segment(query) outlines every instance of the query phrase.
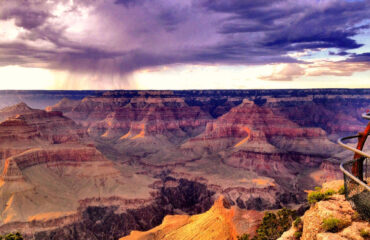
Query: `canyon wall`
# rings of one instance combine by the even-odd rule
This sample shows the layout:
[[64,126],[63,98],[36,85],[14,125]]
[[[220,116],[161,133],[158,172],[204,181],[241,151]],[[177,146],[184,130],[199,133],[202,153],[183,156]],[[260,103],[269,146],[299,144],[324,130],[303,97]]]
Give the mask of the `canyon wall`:
[[[370,90],[333,90],[238,90],[192,91],[114,91],[58,92],[53,95],[46,92],[4,92],[0,99],[8,99],[0,113],[0,154],[2,173],[0,180],[0,201],[1,221],[0,232],[20,230],[30,239],[117,239],[130,234],[131,230],[145,231],[158,226],[166,215],[200,214],[208,210],[221,195],[229,205],[242,210],[255,211],[285,207],[297,207],[305,201],[306,191],[325,181],[342,177],[337,166],[340,161],[352,157],[336,145],[336,138],[361,131],[365,123],[359,115],[368,109],[370,101]],[[45,110],[29,108],[27,98],[32,105],[39,99]],[[12,106],[8,103],[17,99],[25,100]]]

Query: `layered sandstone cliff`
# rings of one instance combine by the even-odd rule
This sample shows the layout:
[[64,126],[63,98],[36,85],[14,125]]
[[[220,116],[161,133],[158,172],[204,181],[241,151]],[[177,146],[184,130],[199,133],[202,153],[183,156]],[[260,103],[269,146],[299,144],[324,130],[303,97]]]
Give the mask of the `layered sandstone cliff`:
[[[225,193],[228,199],[239,206],[258,209],[278,207],[288,203],[297,203],[305,198],[303,190],[312,187],[316,183],[302,182],[296,175],[306,174],[318,182],[323,181],[323,175],[326,179],[338,177],[334,169],[331,174],[324,174],[329,168],[321,164],[327,158],[338,149],[322,128],[312,125],[305,127],[300,122],[291,120],[284,112],[278,111],[277,106],[287,99],[279,98],[272,104],[253,98],[248,100],[239,92],[229,92],[230,96],[218,96],[206,91],[199,92],[199,95],[182,92],[163,92],[159,91],[127,92],[113,91],[94,97],[87,97],[72,107],[65,99],[48,110],[64,108],[64,113],[88,128],[88,133],[96,139],[98,148],[106,155],[114,159],[120,154],[123,161],[140,165],[144,168],[143,172],[158,174],[163,168],[176,178],[184,177],[204,183],[221,193]],[[315,175],[310,173],[321,166],[323,170]],[[298,102],[304,98],[291,99]]]
[[[122,137],[124,139],[127,133],[131,138],[135,137],[134,131],[136,135],[142,131],[148,136],[158,135],[164,135],[168,137],[174,136],[180,138],[197,131],[201,131],[210,117],[198,107],[192,107],[187,105],[183,99],[175,97],[147,97],[125,98],[110,98],[106,96],[98,98],[86,98],[79,103],[76,107],[66,112],[66,115],[79,122],[89,127],[89,132],[94,136],[100,136],[106,138]],[[141,129],[136,134],[135,125],[139,125]]]
[[[1,109],[0,110],[0,121],[2,121],[8,118],[9,117],[21,114],[26,114],[32,112],[37,111],[37,110],[30,108],[26,103],[22,102],[19,103],[15,105],[5,107]],[[40,111],[39,109],[38,111]]]
[[[0,178],[0,222],[3,226],[0,229],[2,233],[18,227],[25,234],[32,234],[37,231],[60,227],[57,223],[69,224],[78,220],[77,211],[80,206],[87,207],[83,203],[91,201],[90,205],[99,204],[111,204],[111,198],[131,199],[151,199],[149,184],[152,182],[151,177],[144,176],[139,178],[135,173],[136,169],[128,167],[124,174],[94,146],[87,133],[86,129],[77,124],[72,120],[64,116],[62,112],[35,110],[21,104],[8,109],[17,109],[11,113],[16,116],[10,116],[0,124],[0,155],[2,171]],[[34,224],[28,224],[31,220]],[[26,113],[23,109],[27,109]]]
[[[62,112],[45,112],[47,111],[33,109],[26,107],[28,110],[25,114],[23,111],[19,112],[12,112],[16,116],[11,116],[6,120],[0,123],[0,158],[6,158],[32,148],[41,146],[68,143],[76,143],[83,142],[87,135],[86,130],[81,127],[71,120],[63,116]],[[16,105],[15,109],[19,109]]]
[[214,152],[221,152],[225,163],[233,167],[242,168],[259,172],[268,176],[284,173],[284,176],[294,173],[293,169],[299,170],[300,166],[316,167],[326,158],[339,148],[327,138],[325,131],[319,128],[308,127],[306,128],[302,127],[283,116],[275,113],[268,108],[259,106],[249,100],[244,100],[244,102],[216,120],[207,124],[206,130],[201,134],[191,139],[181,146],[184,148],[195,149],[200,152],[207,150]]
[[262,213],[254,211],[241,210],[236,207],[232,207],[226,208],[221,196],[214,204],[211,209],[204,213],[197,215],[190,216],[186,215],[172,215],[164,217],[162,224],[146,232],[132,231],[129,236],[121,238],[120,240],[187,240],[196,239],[209,240],[213,239],[232,240],[236,240],[238,235],[245,231],[245,224],[249,232],[254,232],[262,219]]
[[67,239],[71,236],[77,239],[116,239],[128,234],[133,230],[145,231],[159,225],[165,215],[202,213],[208,209],[212,202],[209,192],[224,195],[226,200],[239,208],[260,210],[273,209],[300,204],[305,198],[304,190],[311,189],[320,182],[339,177],[337,163],[347,156],[332,154],[339,151],[335,145],[335,139],[347,132],[362,128],[362,122],[353,116],[367,107],[370,102],[365,91],[306,91],[221,91],[127,91],[87,92],[71,99],[85,98],[81,100],[62,99],[63,94],[59,93],[60,102],[44,111],[32,109],[23,104],[6,109],[6,118],[0,125],[0,154],[2,170],[0,191],[1,223],[0,231],[11,231],[17,228],[33,236],[37,232],[38,239]]

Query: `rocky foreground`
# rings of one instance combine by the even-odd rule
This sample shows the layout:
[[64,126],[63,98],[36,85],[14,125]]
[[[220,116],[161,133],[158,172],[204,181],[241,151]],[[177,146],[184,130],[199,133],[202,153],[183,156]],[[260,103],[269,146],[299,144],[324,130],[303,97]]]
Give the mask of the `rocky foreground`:
[[[253,216],[259,216],[262,211],[285,207],[298,208],[306,199],[305,190],[311,189],[325,181],[342,177],[338,168],[339,161],[350,156],[335,144],[337,137],[362,130],[363,124],[359,114],[368,108],[370,102],[368,90],[334,90],[280,91],[120,91],[73,93],[58,92],[51,98],[46,92],[28,93],[16,92],[14,97],[10,91],[0,97],[5,100],[25,99],[34,104],[38,101],[48,107],[44,110],[33,108],[23,102],[0,109],[0,207],[0,233],[19,231],[29,239],[117,239],[129,235],[132,230],[144,232],[159,226],[166,215],[190,215],[206,213],[221,195],[232,208],[240,209],[234,212],[253,211]],[[191,216],[185,221],[193,221]],[[253,223],[245,223],[252,228]]]
[[194,239],[211,240],[215,239],[224,240],[236,240],[239,235],[246,232],[253,234],[260,223],[263,214],[257,211],[251,210],[243,210],[237,207],[225,206],[224,198],[220,197],[214,204],[211,209],[204,213],[197,215],[190,216],[186,215],[180,215],[166,216],[160,225],[146,232],[132,231],[129,236],[121,238],[120,240],[187,240]]
[[[346,201],[344,195],[334,194],[327,200],[318,202],[311,206],[311,207],[308,211],[307,210],[302,218],[302,226],[296,226],[293,225],[291,229],[283,234],[283,236],[277,240],[294,240],[298,239],[303,240],[366,240],[370,239],[370,224],[368,221],[362,220],[360,214],[352,208],[350,202]],[[321,191],[332,190],[338,190],[343,185],[343,181],[325,183]],[[296,237],[298,232],[300,232],[301,238]]]
[[[272,234],[277,228],[281,227],[283,223],[272,224],[268,220],[264,222],[264,228],[261,228],[263,213],[252,210],[243,210],[236,206],[230,206],[223,197],[219,197],[212,207],[204,213],[192,216],[186,215],[169,215],[165,217],[160,225],[147,231],[133,231],[127,236],[119,240],[187,240],[195,239],[210,240],[235,240],[240,239],[243,235],[247,239],[276,239]],[[302,217],[298,217],[293,221],[291,229],[283,233],[279,240],[368,240],[370,237],[370,223],[362,219],[360,214],[352,208],[351,204],[345,200],[344,196],[337,193],[328,198],[315,203],[306,211]],[[324,184],[320,192],[331,191],[337,192],[343,185],[343,180],[329,182]],[[327,224],[328,219],[335,219],[334,223]],[[261,235],[262,231],[265,235]]]

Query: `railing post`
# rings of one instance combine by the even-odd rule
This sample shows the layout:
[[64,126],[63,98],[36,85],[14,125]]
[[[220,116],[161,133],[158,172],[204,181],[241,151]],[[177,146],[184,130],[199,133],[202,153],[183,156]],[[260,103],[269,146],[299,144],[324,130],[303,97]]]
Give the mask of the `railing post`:
[[344,188],[345,198],[348,199],[348,191],[347,180],[346,175],[347,174],[343,173],[344,184]]
[[[355,161],[352,167],[352,174],[358,178],[362,181],[363,181],[363,161],[364,157],[357,153],[355,153],[354,156],[354,160],[356,160],[362,158],[361,160],[357,161]],[[363,132],[359,134],[357,147],[356,148],[361,151],[363,151],[362,150],[367,139],[367,137],[370,131],[370,121]]]

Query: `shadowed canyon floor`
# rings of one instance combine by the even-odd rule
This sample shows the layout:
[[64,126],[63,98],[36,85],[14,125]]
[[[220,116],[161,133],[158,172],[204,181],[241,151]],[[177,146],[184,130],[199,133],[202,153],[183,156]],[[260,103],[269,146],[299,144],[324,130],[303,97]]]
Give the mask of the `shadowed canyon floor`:
[[[252,218],[250,223],[244,223],[242,218],[234,218],[248,213],[243,211],[275,209],[286,206],[297,207],[305,200],[305,191],[328,180],[341,177],[337,166],[340,160],[352,157],[335,144],[337,137],[360,131],[363,125],[360,114],[368,109],[370,101],[370,90],[344,90],[213,91],[125,91],[53,92],[0,92],[3,107],[0,111],[0,155],[1,159],[0,196],[0,232],[21,231],[27,238],[44,239],[118,239],[122,237],[143,236],[138,239],[158,239],[144,237],[179,227],[186,223],[190,226],[203,219],[212,219],[216,214],[226,215],[234,213],[232,226],[252,226],[256,220]],[[226,209],[211,205],[221,196],[233,207]],[[206,214],[188,217],[183,214]],[[28,105],[45,108],[45,110],[32,108]],[[176,239],[168,231],[168,239]],[[149,232],[135,232],[129,235],[132,230]],[[260,212],[253,212],[256,217]]]

